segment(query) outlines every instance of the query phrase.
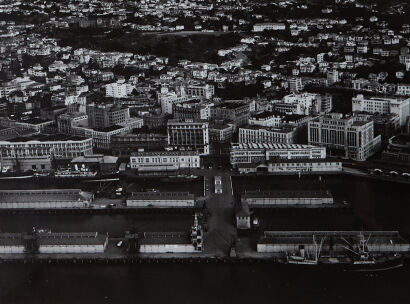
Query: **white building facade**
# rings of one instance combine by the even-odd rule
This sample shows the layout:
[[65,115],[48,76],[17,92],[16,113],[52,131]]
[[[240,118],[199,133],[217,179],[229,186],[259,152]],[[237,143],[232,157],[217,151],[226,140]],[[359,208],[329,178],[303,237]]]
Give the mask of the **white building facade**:
[[159,152],[136,152],[131,155],[130,160],[130,165],[132,169],[136,169],[140,172],[161,171],[176,171],[181,169],[200,168],[200,154],[196,151],[163,151]]

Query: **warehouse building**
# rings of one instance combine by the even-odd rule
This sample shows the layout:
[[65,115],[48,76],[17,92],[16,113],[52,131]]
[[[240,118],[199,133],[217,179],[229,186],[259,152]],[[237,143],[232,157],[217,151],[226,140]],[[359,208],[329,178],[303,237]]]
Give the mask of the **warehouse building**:
[[328,191],[250,191],[245,193],[241,197],[241,201],[248,204],[250,208],[267,207],[275,206],[280,205],[318,205],[333,204],[334,202],[332,194]]
[[201,252],[203,249],[203,231],[201,225],[199,225],[197,214],[195,214],[194,222],[191,228],[191,233],[189,234],[181,232],[163,232],[159,233],[153,232],[145,232],[142,238],[139,239],[140,249],[140,253],[188,253]]
[[334,173],[342,171],[342,162],[329,159],[316,159],[308,160],[310,159],[299,160],[272,160],[268,162],[264,162],[260,164],[251,164],[253,163],[245,164],[238,164],[237,168],[240,173],[250,173],[265,172],[275,174],[317,173]]
[[15,254],[24,253],[25,251],[25,243],[23,239],[22,234],[18,233],[1,233],[0,236],[0,254]]
[[348,252],[349,248],[346,247],[346,240],[351,244],[358,244],[361,234],[367,241],[367,247],[370,252],[386,253],[389,252],[410,252],[410,243],[401,237],[397,231],[265,231],[263,237],[257,242],[257,252],[264,253],[298,253],[302,247],[307,252],[315,252],[318,246],[314,241],[322,244],[322,252],[327,253],[330,251],[335,254],[342,254]]
[[126,203],[127,207],[136,208],[195,208],[195,196],[188,192],[132,192],[130,196],[127,198]]
[[191,253],[198,252],[194,245],[191,241],[190,237],[185,233],[172,232],[162,233],[149,233],[144,233],[144,237],[139,240],[140,244],[140,252],[143,253]]
[[96,232],[54,232],[46,231],[38,232],[34,230],[33,233],[0,233],[0,254],[16,254],[29,253],[52,254],[63,254],[84,253],[88,254],[103,253],[108,243],[108,235],[101,235]]
[[96,232],[84,233],[86,232],[74,233],[67,233],[64,232],[60,233],[38,233],[38,249],[39,253],[55,254],[80,253],[103,253],[108,243],[108,235],[100,235]]
[[48,190],[0,190],[0,209],[64,209],[85,208],[89,208],[93,200],[93,193],[85,192],[79,189],[52,189]]

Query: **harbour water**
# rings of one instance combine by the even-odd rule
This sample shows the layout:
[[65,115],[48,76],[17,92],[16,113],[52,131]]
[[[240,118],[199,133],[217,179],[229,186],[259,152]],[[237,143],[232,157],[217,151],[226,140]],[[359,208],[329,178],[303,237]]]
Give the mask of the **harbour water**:
[[[244,303],[294,303],[298,302],[335,303],[408,303],[408,288],[410,281],[408,261],[404,268],[373,274],[345,272],[305,266],[268,264],[255,262],[235,264],[206,264],[188,263],[182,264],[94,265],[64,264],[0,264],[0,304],[25,303],[223,303],[229,302]],[[271,228],[280,230],[317,229],[348,229],[399,230],[403,236],[410,235],[410,224],[408,220],[410,189],[409,185],[349,176],[323,176],[320,182],[317,177],[277,177],[233,178],[233,184],[236,194],[246,190],[276,190],[319,189],[332,191],[337,200],[346,200],[352,204],[352,212],[345,214],[320,214],[304,213],[276,214],[268,217]],[[140,230],[162,231],[160,230],[177,231],[189,226],[191,220],[189,215],[99,215],[18,214],[0,216],[0,230],[5,231],[25,230],[33,224],[58,231],[106,231],[115,235],[134,226]],[[154,182],[146,188],[159,188]],[[6,189],[4,182],[1,188]]]
[[304,266],[290,265],[255,264],[220,264],[216,265],[204,264],[185,264],[115,265],[23,265],[0,265],[0,301],[5,304],[22,303],[62,304],[105,303],[266,303],[408,303],[409,266],[389,272],[371,275],[361,273],[337,272]]

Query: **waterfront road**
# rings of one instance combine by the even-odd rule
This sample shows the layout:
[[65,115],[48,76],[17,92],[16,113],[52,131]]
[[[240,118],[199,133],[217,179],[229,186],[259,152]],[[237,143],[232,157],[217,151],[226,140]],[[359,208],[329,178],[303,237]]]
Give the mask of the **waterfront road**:
[[[193,174],[204,176],[204,198],[207,208],[211,214],[208,220],[208,230],[204,236],[204,252],[207,253],[213,252],[217,256],[226,256],[229,252],[231,246],[236,238],[237,233],[235,225],[235,213],[234,202],[230,172],[214,169],[203,169],[198,171]],[[214,180],[214,176],[220,176],[222,181],[222,194],[215,194]]]

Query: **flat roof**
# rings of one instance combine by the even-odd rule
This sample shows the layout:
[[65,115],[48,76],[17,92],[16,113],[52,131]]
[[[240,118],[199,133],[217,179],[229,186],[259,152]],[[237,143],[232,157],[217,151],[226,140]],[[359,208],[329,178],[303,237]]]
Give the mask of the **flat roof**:
[[290,126],[286,126],[286,125],[279,127],[271,127],[256,125],[247,125],[239,128],[241,129],[260,130],[265,130],[273,132],[282,133],[288,133],[294,130],[295,130],[295,128]]
[[258,149],[262,150],[267,149],[275,150],[286,149],[296,149],[317,148],[321,148],[312,145],[292,144],[284,144],[274,143],[276,144],[268,143],[240,143],[238,144],[232,144],[232,148],[235,150],[245,150],[250,149],[248,150]]
[[111,126],[103,128],[93,128],[93,130],[101,132],[108,132],[116,130],[123,128],[123,126],[118,125],[114,125],[112,126]]
[[277,117],[277,116],[281,117],[285,117],[286,115],[286,114],[276,111],[264,111],[253,115],[251,118],[256,119],[260,119],[267,118],[273,116]]
[[242,199],[261,198],[315,198],[333,198],[332,194],[328,191],[248,191],[241,195]]
[[49,122],[51,123],[54,121],[49,120],[45,120],[38,118],[31,118],[29,119],[15,122],[18,123],[26,123],[36,125]]
[[188,192],[157,192],[151,191],[153,192],[132,192],[130,196],[126,199],[133,200],[159,200],[157,199],[164,200],[178,200],[183,199],[194,200],[195,196],[192,194]]
[[15,137],[7,140],[5,141],[14,142],[22,142],[37,141],[41,142],[60,141],[79,141],[88,139],[90,138],[85,137],[75,136],[58,133],[56,134],[49,135],[45,134],[38,134],[30,136],[23,136]]
[[145,151],[143,152],[135,152],[131,153],[131,156],[137,157],[146,156],[194,156],[198,155],[199,157],[199,153],[196,151]]
[[139,239],[139,243],[142,245],[151,245],[172,244],[181,245],[183,244],[192,245],[190,236],[186,233],[176,232],[147,232],[143,233],[143,237]]
[[46,190],[0,190],[0,202],[14,202],[18,203],[39,202],[45,202],[68,201],[88,200],[92,199],[92,193],[86,192],[79,189],[54,189],[50,190],[48,189]]
[[231,109],[235,109],[244,106],[248,106],[248,104],[241,102],[223,102],[223,103],[216,105],[215,106],[215,107],[222,108]]
[[102,245],[105,243],[107,236],[105,235],[100,235],[96,232],[97,233],[91,233],[91,235],[84,233],[77,233],[79,234],[71,233],[58,233],[38,234],[38,238],[37,241],[40,246],[67,245]]
[[410,144],[410,134],[401,134],[396,136],[395,136],[391,139],[392,143],[396,144],[407,145],[405,144]]
[[118,162],[119,157],[114,156],[96,155],[90,155],[86,156],[80,156],[75,158],[71,160],[71,163],[97,163],[110,164],[114,164]]

